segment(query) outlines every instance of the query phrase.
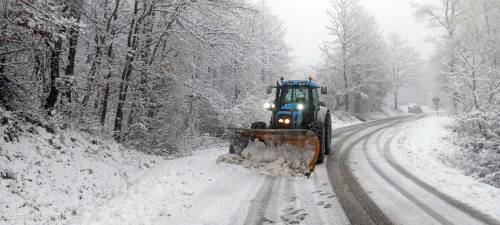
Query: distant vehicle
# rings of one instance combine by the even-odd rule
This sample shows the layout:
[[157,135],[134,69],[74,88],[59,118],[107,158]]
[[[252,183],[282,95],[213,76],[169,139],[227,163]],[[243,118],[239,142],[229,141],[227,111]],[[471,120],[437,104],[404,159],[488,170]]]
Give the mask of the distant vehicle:
[[234,129],[231,138],[229,152],[232,154],[240,154],[243,149],[248,145],[249,139],[257,139],[264,142],[270,142],[274,144],[289,144],[301,148],[310,148],[314,152],[314,156],[308,163],[309,174],[314,170],[316,163],[322,163],[325,155],[329,154],[331,150],[331,138],[332,132],[330,110],[320,100],[320,94],[327,94],[327,88],[319,86],[316,82],[311,79],[307,80],[285,80],[282,78],[276,85],[268,88],[266,93],[271,94],[275,88],[275,98],[273,102],[264,104],[264,108],[271,111],[272,115],[269,124],[265,122],[254,122],[249,129]]
[[424,112],[421,106],[415,105],[411,106],[408,106],[408,113],[416,114],[420,114],[424,113]]

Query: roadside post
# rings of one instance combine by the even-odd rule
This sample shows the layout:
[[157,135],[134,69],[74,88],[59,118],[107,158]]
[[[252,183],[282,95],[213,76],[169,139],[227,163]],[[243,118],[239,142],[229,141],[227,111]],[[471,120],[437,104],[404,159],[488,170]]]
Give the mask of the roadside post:
[[431,100],[433,100],[434,106],[436,110],[437,116],[439,116],[439,109],[440,103],[440,99],[439,97],[435,97]]

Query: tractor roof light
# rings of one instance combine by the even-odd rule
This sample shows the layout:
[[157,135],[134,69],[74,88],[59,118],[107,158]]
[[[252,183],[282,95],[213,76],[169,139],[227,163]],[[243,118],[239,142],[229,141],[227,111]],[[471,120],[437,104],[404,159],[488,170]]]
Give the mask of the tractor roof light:
[[276,107],[274,103],[264,103],[264,109],[268,110],[273,109]]

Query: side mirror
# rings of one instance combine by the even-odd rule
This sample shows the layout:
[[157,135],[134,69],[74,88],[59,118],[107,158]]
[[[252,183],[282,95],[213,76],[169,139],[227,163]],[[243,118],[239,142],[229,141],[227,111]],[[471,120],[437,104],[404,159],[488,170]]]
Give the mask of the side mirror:
[[321,94],[328,94],[328,88],[326,87],[321,87]]
[[270,85],[268,88],[267,86],[266,92],[267,94],[271,94],[272,93],[272,89],[273,89]]

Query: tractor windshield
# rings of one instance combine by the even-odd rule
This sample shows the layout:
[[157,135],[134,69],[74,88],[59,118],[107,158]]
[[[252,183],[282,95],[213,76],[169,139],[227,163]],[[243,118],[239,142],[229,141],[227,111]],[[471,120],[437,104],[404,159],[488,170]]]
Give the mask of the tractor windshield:
[[308,88],[300,87],[285,87],[283,91],[284,91],[282,97],[282,102],[280,102],[284,105],[287,104],[300,103],[305,104],[307,105],[309,97],[309,90]]

